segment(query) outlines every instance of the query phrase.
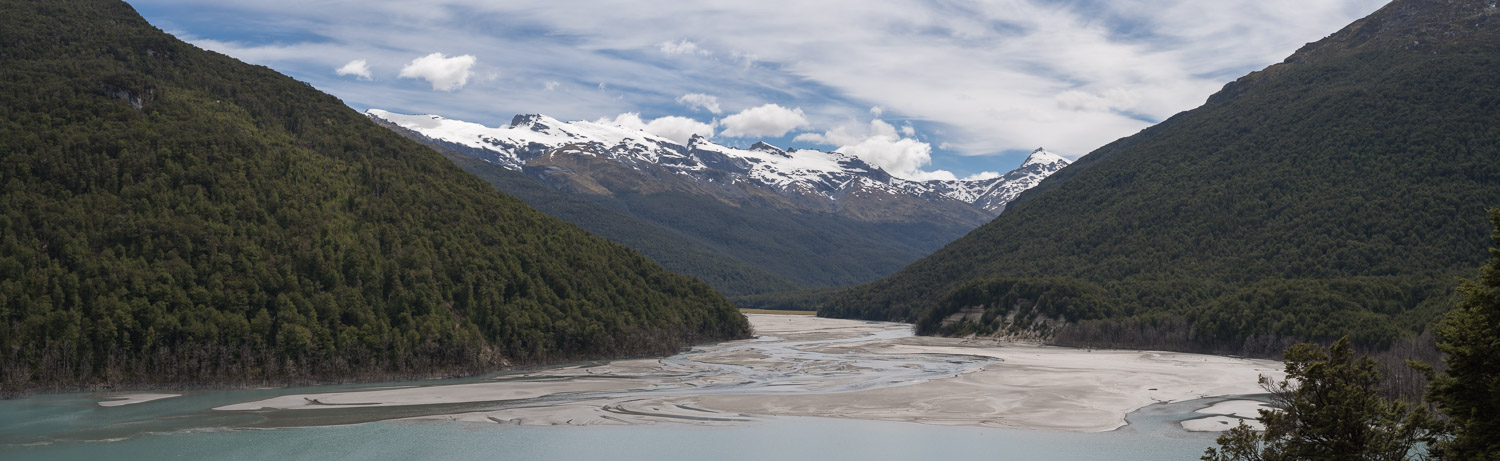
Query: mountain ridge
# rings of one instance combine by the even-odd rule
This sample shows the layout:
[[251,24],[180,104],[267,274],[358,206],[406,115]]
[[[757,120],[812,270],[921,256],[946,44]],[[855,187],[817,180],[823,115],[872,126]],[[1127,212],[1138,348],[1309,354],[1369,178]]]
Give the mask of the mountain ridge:
[[[647,241],[636,249],[646,250],[668,235],[685,235],[676,250],[697,246],[724,257],[744,262],[791,285],[766,290],[763,284],[746,282],[759,278],[752,271],[721,274],[717,269],[704,269],[705,261],[697,257],[662,262],[702,279],[721,281],[714,286],[727,293],[741,295],[846,285],[872,280],[895,271],[971,229],[967,226],[946,226],[921,223],[869,223],[825,212],[807,211],[786,207],[785,198],[759,187],[748,187],[740,197],[726,197],[700,193],[699,186],[668,174],[666,183],[643,175],[616,162],[593,155],[570,155],[515,171],[483,159],[489,152],[429,138],[407,129],[376,120],[389,128],[437,149],[462,168],[483,178],[501,190],[511,191],[536,206],[621,243]],[[600,207],[628,216],[635,224],[616,221],[587,210]],[[643,227],[669,229],[669,234],[628,232]],[[619,192],[609,191],[605,186],[624,180]],[[557,204],[586,202],[571,209],[557,209]],[[569,199],[545,203],[561,194]],[[658,251],[649,251],[656,257],[671,258]]]
[[[1453,278],[1478,268],[1488,232],[1484,209],[1500,199],[1500,77],[1500,30],[1490,1],[1399,0],[1279,63],[1236,80],[1201,106],[1098,149],[1020,195],[998,219],[890,277],[832,298],[819,315],[915,321],[923,334],[988,334],[1039,329],[1067,344],[1273,355],[1293,341],[1331,339],[1346,334],[1365,347],[1379,347],[1419,332],[1443,311]],[[1411,30],[1445,39],[1410,46]],[[983,315],[952,317],[966,309],[978,309]]]
[[801,286],[736,258],[700,238],[654,222],[637,218],[625,210],[556,189],[522,173],[454,150],[452,145],[446,145],[380,119],[373,120],[398,133],[431,147],[458,166],[544,213],[577,225],[594,234],[633,248],[672,271],[697,277],[728,296],[798,290]]
[[[810,150],[785,150],[761,141],[743,149],[725,147],[698,135],[682,143],[631,129],[595,122],[564,122],[542,115],[516,115],[510,126],[495,128],[433,115],[402,115],[371,108],[365,115],[379,123],[444,152],[451,160],[504,190],[526,191],[527,202],[622,243],[629,242],[663,264],[713,282],[715,287],[734,296],[767,294],[772,283],[751,271],[711,270],[705,259],[662,248],[634,229],[669,228],[685,246],[704,249],[793,283],[792,290],[816,289],[870,281],[893,272],[987,222],[994,214],[959,198],[1002,210],[1005,202],[1021,190],[1066,165],[1068,160],[1039,148],[1028,163],[1006,175],[974,181],[922,182],[902,180],[853,156]],[[557,191],[586,199],[639,221],[633,225],[612,217],[580,212],[587,205],[553,206],[526,180],[486,169],[484,164],[518,172]]]
[[[952,200],[981,208],[992,217],[1000,212],[1015,195],[1071,162],[1060,156],[1038,148],[1019,168],[994,178],[919,181],[898,178],[856,157],[846,154],[805,149],[782,149],[760,140],[746,149],[727,148],[695,133],[685,144],[644,132],[597,122],[578,121],[565,122],[540,114],[515,115],[509,127],[491,128],[478,124],[431,115],[407,115],[371,108],[365,113],[434,139],[494,153],[484,160],[518,170],[535,158],[554,155],[565,145],[572,148],[560,152],[602,156],[633,167],[648,163],[668,168],[679,174],[731,173],[727,176],[704,176],[704,180],[751,180],[810,208],[837,211],[839,198],[856,192],[898,194],[921,198],[942,207]],[[906,215],[891,214],[865,217],[870,220],[920,220]],[[815,206],[807,200],[818,196],[832,203]]]

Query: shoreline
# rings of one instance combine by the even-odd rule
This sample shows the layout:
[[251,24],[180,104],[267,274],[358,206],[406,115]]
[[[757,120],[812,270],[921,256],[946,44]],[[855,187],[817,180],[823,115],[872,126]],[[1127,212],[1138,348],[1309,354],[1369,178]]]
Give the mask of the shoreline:
[[751,315],[758,338],[695,347],[689,352],[666,358],[591,362],[499,376],[462,384],[440,384],[398,389],[298,394],[216,407],[215,411],[328,412],[343,409],[397,407],[420,413],[423,406],[447,408],[430,414],[396,418],[404,420],[435,420],[524,425],[605,425],[674,423],[706,425],[742,424],[766,417],[799,416],[924,423],[934,425],[1093,432],[1111,432],[1127,425],[1126,415],[1159,402],[1181,402],[1210,397],[1259,394],[1258,375],[1280,373],[1280,362],[1164,351],[1094,350],[949,338],[910,336],[910,325],[797,316]]
[[[624,355],[618,356],[583,359],[565,359],[553,362],[519,365],[502,368],[487,368],[482,370],[421,373],[372,373],[340,378],[306,378],[263,380],[229,380],[217,382],[179,382],[97,384],[34,387],[25,389],[0,391],[0,401],[21,399],[36,395],[51,395],[85,393],[150,393],[157,391],[182,393],[212,391],[225,391],[271,389],[292,389],[304,387],[337,386],[350,386],[399,383],[403,385],[434,384],[443,381],[485,379],[494,376],[537,372],[557,368],[563,368],[625,360],[656,359],[670,357],[657,355]],[[697,344],[686,347],[679,353],[700,347],[734,341],[743,341],[748,339],[735,339]]]

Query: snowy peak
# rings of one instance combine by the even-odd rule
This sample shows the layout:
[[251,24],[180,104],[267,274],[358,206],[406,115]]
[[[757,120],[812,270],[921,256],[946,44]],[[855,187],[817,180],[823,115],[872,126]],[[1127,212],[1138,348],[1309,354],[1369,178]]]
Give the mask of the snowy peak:
[[1003,212],[1009,203],[1026,190],[1034,187],[1047,177],[1072,163],[1065,158],[1042,148],[1038,148],[1030,154],[1020,167],[996,178],[966,181],[959,181],[959,185],[954,188],[952,195],[960,197],[966,201],[996,214]]
[[405,115],[371,108],[366,115],[411,131],[442,144],[460,148],[465,154],[515,170],[560,156],[583,155],[611,160],[650,177],[661,178],[660,174],[670,174],[698,184],[753,184],[797,203],[822,203],[814,209],[839,209],[846,197],[901,196],[926,203],[959,202],[997,215],[1011,199],[1069,163],[1065,157],[1037,148],[1020,167],[999,177],[980,180],[914,181],[897,178],[880,168],[848,154],[805,149],[785,149],[760,141],[745,149],[723,146],[701,135],[693,135],[685,145],[639,130],[601,122],[576,121],[567,123],[541,114],[516,115],[507,127],[494,128],[433,115]]
[[538,114],[519,114],[514,116],[510,124],[510,128],[524,128],[539,132],[545,132],[550,129],[548,122],[551,118]]
[[423,129],[438,129],[448,124],[451,129],[462,129],[466,124],[483,129],[482,125],[459,121],[451,121],[437,115],[410,115],[398,114],[378,109],[370,109],[365,113],[370,116],[404,126],[419,127]]
[[757,142],[751,146],[748,150],[790,158],[791,157],[786,151],[762,141],[763,142]]
[[1058,168],[1066,165],[1070,163],[1067,159],[1059,155],[1046,150],[1045,148],[1038,148],[1031,153],[1021,165],[1022,168],[1033,165],[1039,165],[1048,166],[1059,165]]

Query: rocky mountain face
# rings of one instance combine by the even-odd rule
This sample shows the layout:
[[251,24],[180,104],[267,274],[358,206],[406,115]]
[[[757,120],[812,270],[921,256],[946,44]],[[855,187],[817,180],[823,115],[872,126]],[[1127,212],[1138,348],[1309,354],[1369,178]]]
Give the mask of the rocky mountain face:
[[1060,156],[1039,148],[1018,168],[998,177],[981,179],[916,181],[899,178],[856,157],[844,154],[802,149],[784,149],[762,142],[743,149],[724,146],[697,135],[684,144],[640,131],[591,122],[564,122],[542,115],[517,115],[508,127],[493,128],[433,115],[405,115],[372,108],[366,115],[412,131],[465,154],[533,176],[562,189],[581,194],[608,195],[623,192],[650,193],[671,190],[713,197],[731,205],[747,205],[830,213],[867,222],[925,223],[941,222],[976,227],[1003,211],[1010,200],[1070,162]]
[[1004,211],[1021,193],[1034,187],[1047,177],[1072,163],[1059,155],[1040,148],[1031,153],[1021,166],[999,177],[987,179],[948,181],[928,181],[938,194],[965,202],[997,214]]

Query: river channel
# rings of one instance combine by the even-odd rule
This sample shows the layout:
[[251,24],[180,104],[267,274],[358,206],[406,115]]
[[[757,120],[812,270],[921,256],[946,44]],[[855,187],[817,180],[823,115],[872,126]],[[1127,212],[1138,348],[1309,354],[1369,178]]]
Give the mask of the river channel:
[[9,459],[739,459],[906,459],[957,456],[1006,459],[1196,459],[1218,434],[1183,430],[1184,420],[1226,427],[1237,418],[1200,412],[1216,403],[1256,397],[1256,376],[1279,374],[1277,362],[1168,352],[1094,351],[969,339],[913,337],[909,325],[752,314],[757,339],[705,345],[669,358],[589,363],[455,380],[274,389],[47,394],[0,402],[0,458]]

